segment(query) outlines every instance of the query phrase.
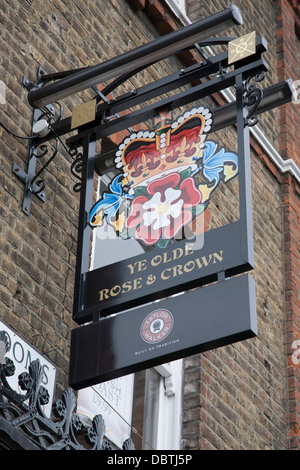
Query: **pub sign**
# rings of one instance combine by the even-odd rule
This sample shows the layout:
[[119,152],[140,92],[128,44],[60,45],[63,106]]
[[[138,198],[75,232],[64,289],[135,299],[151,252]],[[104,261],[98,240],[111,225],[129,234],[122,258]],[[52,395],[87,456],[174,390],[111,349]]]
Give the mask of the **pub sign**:
[[[187,111],[176,120],[154,130],[146,130],[132,133],[121,142],[115,154],[113,176],[90,211],[89,216],[89,224],[95,232],[99,229],[98,239],[102,237],[102,246],[97,247],[104,257],[104,246],[107,247],[106,258],[113,257],[113,250],[117,250],[118,240],[123,241],[120,255],[123,260],[88,272],[86,276],[86,295],[84,303],[87,308],[97,305],[103,311],[114,311],[118,305],[131,304],[160,297],[162,292],[171,293],[182,289],[182,284],[192,284],[196,280],[210,276],[219,270],[224,270],[232,257],[230,248],[225,241],[218,245],[213,242],[200,251],[204,243],[204,224],[205,212],[216,189],[220,182],[226,183],[238,174],[238,159],[237,154],[222,147],[218,143],[208,138],[213,123],[211,109],[202,106]],[[111,238],[111,243],[105,243],[105,238]]]
[[[81,208],[73,317],[79,326],[72,331],[69,381],[72,387],[79,389],[169,361],[256,336],[255,284],[248,272],[254,267],[250,165],[249,127],[256,123],[248,107],[254,104],[253,93],[258,96],[256,85],[250,88],[250,80],[264,73],[267,67],[261,57],[264,41],[258,40],[255,54],[234,64],[231,71],[223,77],[219,76],[179,94],[134,112],[108,119],[70,139],[69,145],[82,146],[83,165],[81,195]],[[228,86],[235,86],[235,139],[229,138],[230,134],[222,131],[228,124],[220,125],[219,109],[214,107],[212,94]],[[139,92],[123,99],[128,108],[149,89],[143,86]],[[216,67],[220,70],[220,63],[228,66],[227,53],[214,58]],[[201,66],[198,71],[200,78],[207,73]],[[121,98],[114,111],[125,106]],[[182,74],[177,74],[174,80],[182,80]],[[94,192],[95,173],[98,187]]]

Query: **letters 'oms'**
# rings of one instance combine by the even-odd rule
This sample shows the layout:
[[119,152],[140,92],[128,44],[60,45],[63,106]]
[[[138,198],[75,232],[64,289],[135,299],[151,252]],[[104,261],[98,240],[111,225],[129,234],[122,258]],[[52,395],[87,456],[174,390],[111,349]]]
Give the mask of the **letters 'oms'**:
[[101,226],[106,223],[113,227],[118,236],[123,239],[134,238],[147,246],[157,246],[164,249],[171,240],[184,238],[185,229],[203,213],[208,206],[213,192],[221,181],[226,183],[238,174],[238,158],[235,153],[227,151],[212,140],[206,140],[213,124],[212,112],[209,108],[201,106],[186,112],[175,121],[169,124],[152,131],[148,130],[133,133],[120,144],[115,157],[115,166],[120,173],[111,182],[108,189],[91,209],[89,216],[89,223],[91,227]]

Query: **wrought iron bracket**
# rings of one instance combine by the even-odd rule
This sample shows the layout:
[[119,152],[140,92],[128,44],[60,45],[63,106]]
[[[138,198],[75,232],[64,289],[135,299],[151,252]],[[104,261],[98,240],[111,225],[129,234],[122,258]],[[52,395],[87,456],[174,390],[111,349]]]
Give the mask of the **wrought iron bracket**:
[[[19,392],[10,386],[10,378],[15,375],[16,368],[12,359],[6,356],[11,347],[6,331],[0,331],[0,451],[3,443],[9,448],[12,444],[23,450],[41,450],[45,451],[74,450],[80,451],[85,450],[113,450],[113,446],[105,436],[106,427],[103,417],[99,414],[94,417],[90,424],[84,423],[80,416],[76,411],[76,400],[74,392],[69,388],[64,391],[60,399],[53,403],[51,417],[46,416],[43,407],[49,403],[50,397],[48,390],[42,384],[44,372],[41,364],[38,359],[31,362],[27,370],[18,375]],[[134,450],[134,443],[129,437],[123,444],[122,450]]]
[[[263,98],[263,90],[259,89],[255,84],[262,81],[265,77],[265,71],[261,70],[252,75],[249,76],[245,82],[244,87],[244,105],[247,106],[249,111],[247,116],[244,119],[244,126],[252,127],[257,124],[259,119],[256,113],[257,109],[259,106]],[[250,85],[251,79],[254,79],[255,83]]]
[[[30,142],[29,149],[29,155],[28,159],[27,172],[22,169],[18,164],[14,163],[13,168],[13,173],[25,184],[22,208],[23,212],[28,216],[30,213],[31,202],[33,194],[37,195],[42,202],[45,202],[46,196],[44,190],[46,183],[40,177],[46,168],[55,157],[58,151],[59,143],[57,139],[53,153],[37,172],[37,160],[47,155],[48,155],[49,147],[41,142],[38,134],[34,135],[34,129],[36,128],[36,124],[43,119],[48,123],[55,115],[55,107],[52,105],[48,105],[43,109],[34,109],[33,114]],[[22,83],[29,91],[33,88],[42,86],[45,82],[41,79],[45,75],[45,71],[39,66],[37,74],[37,85],[33,85],[24,75]]]

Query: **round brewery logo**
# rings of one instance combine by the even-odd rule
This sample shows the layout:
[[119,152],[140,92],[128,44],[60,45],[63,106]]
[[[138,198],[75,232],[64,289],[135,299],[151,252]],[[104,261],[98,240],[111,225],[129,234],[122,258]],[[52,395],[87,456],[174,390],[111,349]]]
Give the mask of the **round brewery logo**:
[[173,327],[174,321],[172,314],[168,310],[162,309],[157,309],[149,314],[144,320],[141,326],[141,333],[142,339],[146,342],[151,344],[160,342],[168,336],[171,331]]

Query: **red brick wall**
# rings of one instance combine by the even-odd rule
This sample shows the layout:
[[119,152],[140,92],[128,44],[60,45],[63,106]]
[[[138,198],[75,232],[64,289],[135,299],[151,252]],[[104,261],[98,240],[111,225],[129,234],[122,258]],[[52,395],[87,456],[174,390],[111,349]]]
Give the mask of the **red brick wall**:
[[[206,448],[243,448],[243,433],[239,444],[234,440],[237,430],[232,423],[239,423],[240,416],[243,416],[244,431],[250,423],[248,411],[252,410],[252,420],[258,419],[259,424],[248,427],[251,438],[246,445],[255,448],[278,448],[299,449],[299,365],[292,360],[292,354],[295,349],[295,341],[300,338],[299,321],[300,292],[299,278],[300,231],[299,218],[299,182],[288,173],[283,175],[274,165],[258,144],[252,141],[253,153],[252,166],[254,232],[256,264],[255,273],[257,293],[257,308],[261,356],[252,361],[252,366],[259,374],[256,382],[261,384],[261,389],[252,383],[251,393],[245,385],[242,396],[235,387],[239,381],[231,383],[229,368],[224,365],[226,354],[222,353],[217,367],[213,352],[187,361],[186,406],[186,419],[185,428],[187,446]],[[286,79],[299,80],[299,3],[280,0],[257,2],[235,2],[241,10],[245,21],[244,27],[251,31],[252,27],[267,37],[270,51],[269,58],[271,84]],[[283,158],[292,159],[299,166],[300,145],[299,136],[299,105],[292,103],[259,120],[261,127]],[[206,2],[191,2],[189,10],[194,19],[209,8],[217,9],[217,5]],[[246,362],[241,377],[245,384],[251,383],[253,372]],[[230,368],[234,376],[238,362],[231,359],[238,356],[231,349]],[[268,404],[262,416],[259,400]],[[269,205],[277,205],[272,216]],[[263,363],[269,374],[260,367]],[[288,371],[288,380],[286,381],[286,366]],[[272,173],[275,178],[268,181]],[[285,431],[284,419],[288,423]],[[267,382],[263,386],[263,376]],[[200,418],[200,426],[195,425]],[[192,421],[193,412],[196,421]],[[197,382],[197,387],[190,391]],[[196,374],[200,366],[201,372]],[[255,10],[261,14],[255,15]]]
[[[289,174],[282,175],[257,142],[252,141],[254,151],[252,160],[253,182],[253,202],[255,241],[257,300],[258,320],[260,331],[258,342],[251,342],[189,358],[186,362],[183,439],[185,448],[299,448],[299,397],[298,393],[299,369],[291,361],[293,341],[299,337],[299,183]],[[266,59],[270,67],[266,83],[271,84],[288,78],[299,79],[299,38],[299,4],[295,1],[281,1],[265,0],[249,2],[235,1],[242,13],[245,25],[237,31],[238,35],[254,30],[266,37],[269,47]],[[282,157],[291,158],[299,165],[299,110],[294,103],[268,113],[260,118],[260,126]],[[148,13],[160,33],[166,32],[172,23],[168,19],[168,11],[161,1],[139,1],[139,9]],[[188,0],[187,13],[193,22],[228,6],[226,2],[211,2]],[[286,381],[286,370],[288,362],[288,381]],[[162,20],[167,24],[161,29]],[[130,1],[133,6],[138,2]]]
[[[288,375],[288,446],[292,449],[300,449],[300,367],[297,361],[293,360],[294,342],[300,339],[300,229],[300,191],[299,184],[290,175],[286,175],[282,182],[283,227],[284,243],[283,249],[284,257],[285,293],[286,335]],[[277,24],[277,57],[278,61],[277,71],[279,80],[290,78],[294,80],[299,80],[299,26],[300,10],[298,1],[276,0]],[[280,125],[279,146],[282,157],[286,159],[291,159],[300,167],[300,105],[292,103],[280,109]]]
[[[299,80],[299,67],[297,46],[299,47],[297,40],[295,28],[295,13],[289,1],[288,0],[276,1],[277,29],[276,35],[277,41],[277,69],[278,81],[282,81],[288,78],[292,78],[292,80]],[[280,135],[279,139],[280,147],[280,153],[283,158],[292,158],[299,166],[300,162],[299,145],[300,145],[299,124],[300,126],[299,107],[294,104],[290,104],[280,108]]]
[[[70,170],[72,159],[61,145],[57,156],[42,175],[46,182],[46,202],[42,203],[37,197],[33,196],[30,215],[26,216],[21,210],[24,190],[24,185],[12,172],[14,162],[27,172],[28,142],[16,139],[0,128],[0,318],[52,360],[57,365],[57,397],[68,385],[69,347],[71,329],[75,326],[72,321],[73,296],[79,202],[79,195],[72,191],[76,181]],[[15,133],[23,136],[31,133],[32,110],[28,102],[26,89],[22,84],[23,74],[35,85],[38,66],[42,66],[47,73],[62,71],[99,63],[154,39],[157,34],[152,25],[139,18],[126,0],[94,1],[42,0],[2,0],[0,11],[0,78],[6,85],[6,105],[0,105],[0,121]],[[160,76],[162,72],[154,68],[148,70],[146,76],[141,73],[118,90],[120,94]],[[79,96],[74,96],[63,100],[64,117],[70,116],[73,106],[94,96],[93,92],[88,91]]]
[[[255,241],[255,276],[257,292],[258,338],[186,359],[183,410],[183,449],[276,449],[299,448],[300,409],[299,394],[299,365],[292,362],[293,342],[300,338],[299,303],[299,184],[290,173],[282,175],[257,141],[252,141],[252,180]],[[75,181],[70,172],[71,157],[63,149],[45,173],[47,201],[43,204],[34,197],[30,216],[25,216],[21,210],[24,186],[11,172],[14,161],[26,170],[29,145],[12,137],[0,129],[0,317],[57,364],[58,397],[67,384],[72,305],[78,216],[78,196],[72,190]],[[0,78],[5,82],[7,103],[0,107],[1,121],[17,133],[30,134],[32,111],[27,101],[27,91],[22,85],[23,74],[35,83],[38,65],[51,72],[98,63],[149,41],[182,26],[163,0],[78,0],[71,2],[67,0],[3,0],[0,13]],[[300,79],[296,58],[299,54],[299,5],[293,0],[255,0],[251,1],[235,0],[245,19],[243,27],[234,33],[242,34],[255,29],[267,37],[269,48],[266,59],[270,66],[266,84],[273,83],[286,78]],[[272,143],[284,158],[292,158],[299,164],[299,109],[292,105],[268,113],[260,119],[260,125]],[[190,0],[188,12],[192,22],[229,6],[227,0],[215,2]],[[125,87],[125,91],[161,76],[161,72],[172,71],[172,63],[168,62],[161,70],[154,68],[133,78]],[[79,97],[65,99],[65,115],[69,114],[74,104],[79,104]],[[186,52],[180,57],[186,67],[196,59],[194,53]],[[235,137],[229,129],[224,137],[228,142]]]

